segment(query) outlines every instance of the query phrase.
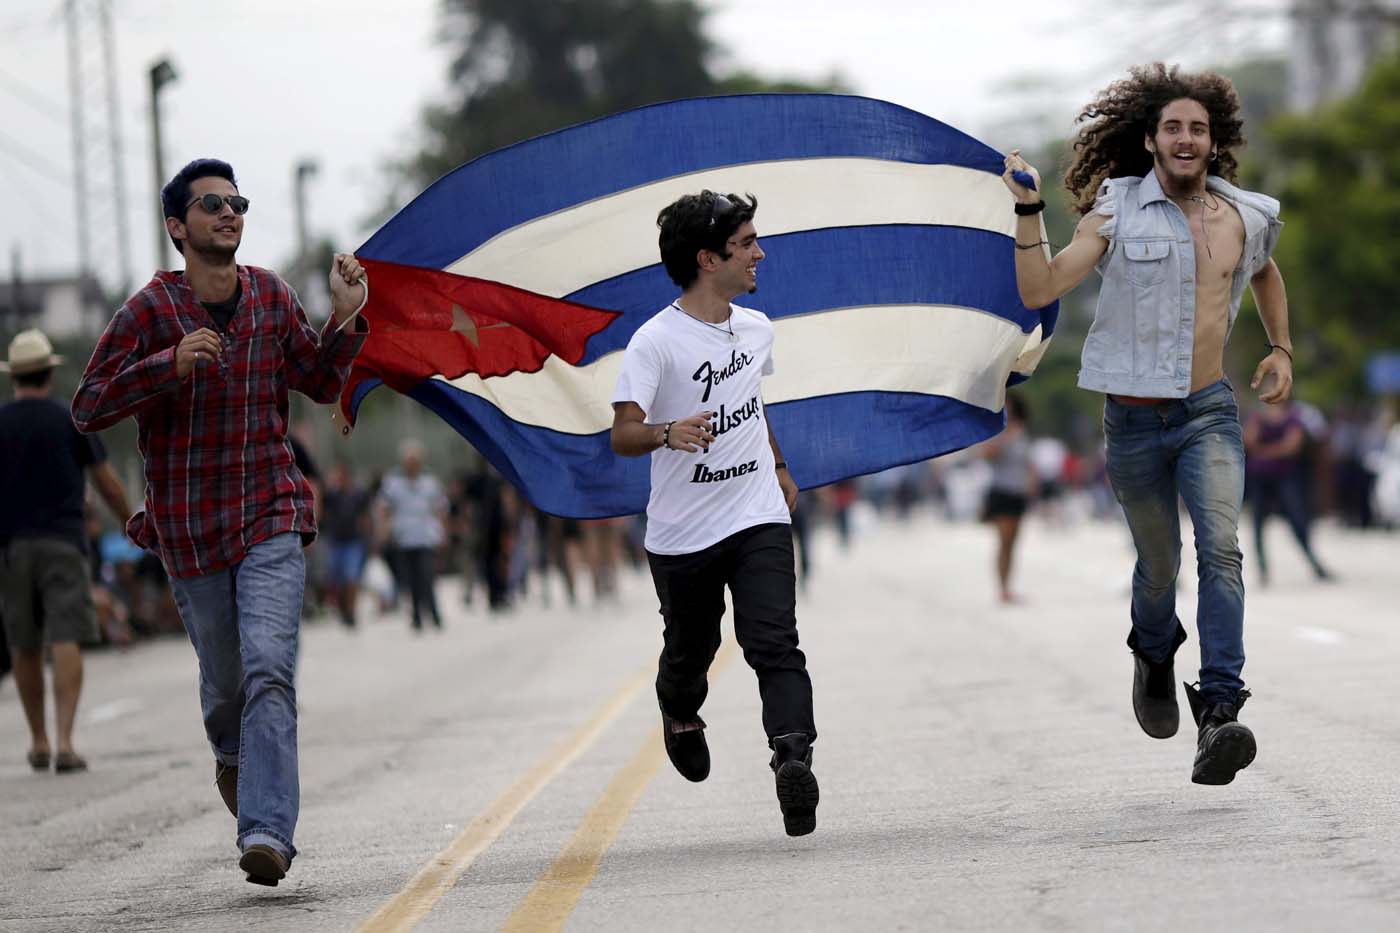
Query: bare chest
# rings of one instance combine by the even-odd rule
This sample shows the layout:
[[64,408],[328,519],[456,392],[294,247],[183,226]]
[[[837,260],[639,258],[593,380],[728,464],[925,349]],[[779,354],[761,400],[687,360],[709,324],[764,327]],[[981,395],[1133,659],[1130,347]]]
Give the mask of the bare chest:
[[1207,292],[1228,291],[1243,252],[1245,237],[1244,221],[1234,206],[1224,199],[1208,193],[1203,201],[1195,200],[1184,202],[1182,206],[1193,238],[1198,289]]

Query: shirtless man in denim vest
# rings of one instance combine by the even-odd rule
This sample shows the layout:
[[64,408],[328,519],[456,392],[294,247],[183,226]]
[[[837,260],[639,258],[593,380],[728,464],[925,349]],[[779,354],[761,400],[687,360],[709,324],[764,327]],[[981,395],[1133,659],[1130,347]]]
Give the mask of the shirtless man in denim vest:
[[[1246,286],[1252,290],[1270,349],[1250,380],[1264,403],[1287,401],[1292,388],[1292,351],[1283,278],[1270,256],[1281,228],[1275,199],[1234,187],[1235,150],[1244,143],[1237,94],[1228,79],[1214,73],[1187,74],[1157,63],[1113,84],[1085,109],[1066,183],[1082,216],[1070,245],[1051,259],[1041,236],[1039,174],[1015,152],[1007,157],[1004,179],[1015,197],[1017,215],[1016,272],[1021,299],[1030,308],[1042,307],[1069,292],[1096,267],[1103,277],[1095,317],[1083,349],[1079,386],[1106,394],[1104,420],[1109,478],[1129,524],[1136,550],[1128,644],[1134,657],[1133,708],[1145,733],[1164,740],[1177,732],[1179,721],[1172,657],[1187,635],[1175,611],[1181,548],[1178,497],[1184,501],[1194,528],[1200,584],[1196,623],[1202,652],[1198,686],[1185,685],[1199,737],[1191,780],[1203,784],[1229,784],[1256,756],[1256,738],[1237,718],[1245,698],[1243,634],[1244,596],[1237,531],[1245,481],[1242,433],[1233,388],[1223,375],[1224,350]],[[1018,183],[1016,172],[1030,173],[1037,191]]]

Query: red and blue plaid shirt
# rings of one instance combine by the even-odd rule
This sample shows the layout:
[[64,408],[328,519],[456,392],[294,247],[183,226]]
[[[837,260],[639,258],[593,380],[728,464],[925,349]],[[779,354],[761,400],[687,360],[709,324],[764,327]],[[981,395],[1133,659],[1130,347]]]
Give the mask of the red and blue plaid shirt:
[[316,535],[311,490],[295,464],[287,435],[290,390],[298,390],[320,404],[335,402],[369,330],[361,316],[342,332],[331,317],[318,338],[290,287],[274,273],[257,267],[238,266],[242,295],[226,333],[221,360],[198,365],[183,382],[177,376],[175,352],[182,337],[202,327],[217,328],[181,273],[160,272],[118,310],[95,349],[72,403],[73,421],[82,432],[96,432],[132,415],[137,421],[146,479],[145,510],[132,518],[126,532],[139,546],[158,549],[168,573],[177,578],[201,575],[239,563],[253,544],[280,533],[297,532],[308,542]]

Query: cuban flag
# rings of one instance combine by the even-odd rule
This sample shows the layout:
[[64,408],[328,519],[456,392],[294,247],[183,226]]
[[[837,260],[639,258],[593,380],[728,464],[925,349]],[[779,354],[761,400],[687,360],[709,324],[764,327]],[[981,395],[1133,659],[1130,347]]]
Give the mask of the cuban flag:
[[765,252],[756,293],[735,299],[774,321],[776,373],[764,382],[764,404],[795,480],[806,489],[965,448],[1002,430],[1005,386],[1027,378],[1045,349],[1058,308],[1026,309],[1018,298],[1014,270],[1014,214],[999,152],[937,120],[887,102],[851,96],[766,94],[681,100],[617,114],[492,152],[442,177],[384,225],[355,253],[370,273],[371,295],[365,313],[371,332],[340,402],[349,425],[364,395],[382,383],[411,396],[452,425],[539,509],[565,517],[598,518],[644,511],[649,491],[649,458],[619,458],[610,450],[611,396],[627,342],[640,325],[679,295],[659,262],[656,215],[679,196],[704,189],[757,195],[756,227]]

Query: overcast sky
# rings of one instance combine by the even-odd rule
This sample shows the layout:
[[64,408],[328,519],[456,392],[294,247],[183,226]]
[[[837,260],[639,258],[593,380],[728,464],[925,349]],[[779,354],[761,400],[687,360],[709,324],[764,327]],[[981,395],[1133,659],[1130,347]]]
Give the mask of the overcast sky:
[[[293,168],[299,159],[314,159],[320,167],[309,188],[311,228],[351,250],[368,236],[360,222],[383,197],[382,163],[415,147],[419,108],[444,94],[446,54],[434,40],[438,0],[237,0],[114,0],[132,280],[139,287],[154,268],[158,210],[150,151],[147,68],[168,55],[180,76],[162,95],[166,172],[197,156],[216,155],[234,164],[242,192],[253,201],[239,261],[277,267],[294,255]],[[941,119],[1003,148],[1048,132],[1067,133],[1076,110],[1094,89],[1121,75],[1129,65],[1160,58],[1196,67],[1284,47],[1288,30],[1279,16],[1225,29],[1200,15],[1200,0],[1147,3],[1136,0],[1066,0],[1026,4],[884,0],[715,0],[708,23],[722,69],[744,68],[768,76],[820,78],[836,72],[858,93],[891,100]],[[11,275],[11,250],[19,246],[26,275],[69,272],[77,265],[77,208],[73,194],[65,34],[61,0],[5,0],[0,7],[0,228],[0,275]],[[90,182],[89,209],[83,213],[96,245],[114,247],[111,176],[105,166]],[[108,285],[115,284],[116,262],[99,257]],[[1263,0],[1254,6],[1279,8],[1285,0]]]

